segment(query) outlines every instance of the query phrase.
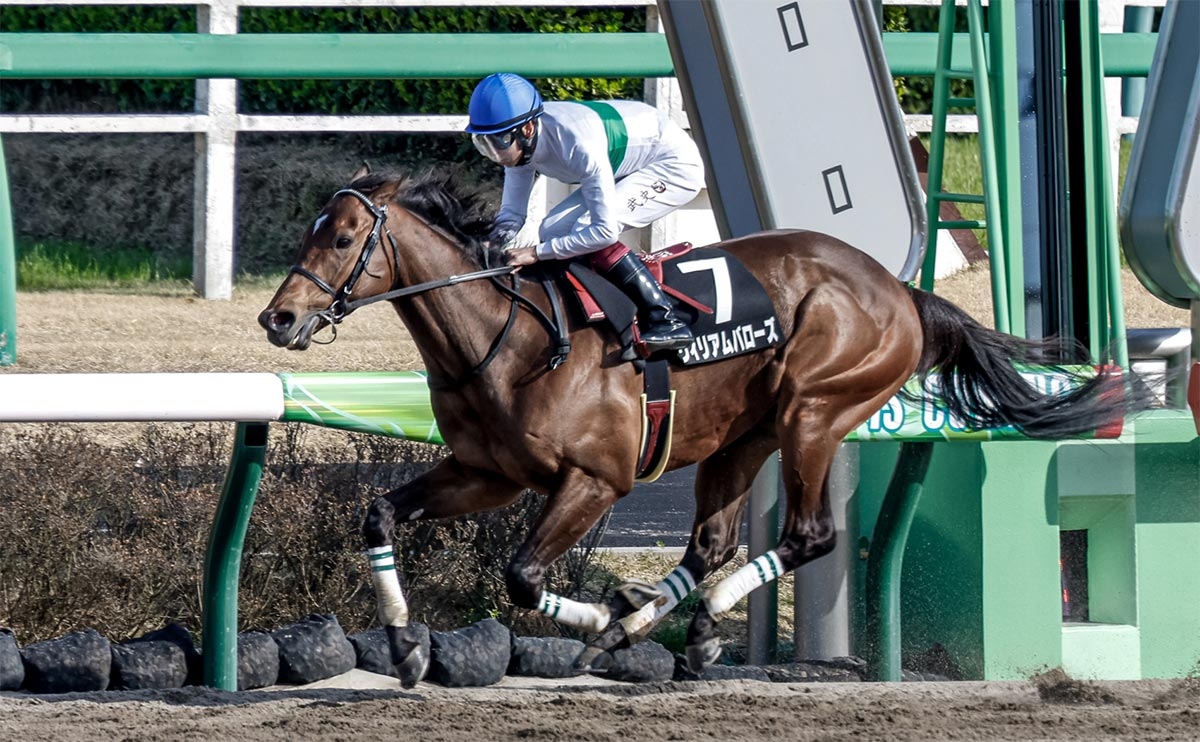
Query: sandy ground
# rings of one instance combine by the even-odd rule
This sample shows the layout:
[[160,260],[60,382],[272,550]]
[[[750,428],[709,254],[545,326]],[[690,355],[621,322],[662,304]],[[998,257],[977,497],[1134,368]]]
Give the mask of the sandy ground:
[[0,693],[0,740],[46,739],[61,742],[91,742],[95,740],[315,740],[323,742],[420,739],[424,742],[479,742],[483,740],[1000,740],[1011,742],[1030,740],[1196,740],[1200,688],[1194,680],[1086,684],[1043,679],[1039,681],[881,684],[839,683],[811,684],[734,681],[633,685],[598,682],[587,678],[568,682],[507,678],[499,685],[477,689],[448,689],[420,683],[413,691],[377,687],[379,677],[357,671],[328,685],[229,693],[197,688],[174,690],[31,697]]
[[[386,679],[357,672],[313,687],[230,693],[195,688],[172,691],[38,696],[0,692],[0,740],[277,740],[457,740],[558,739],[903,740],[1159,740],[1200,739],[1200,682],[1193,680],[1090,684],[1064,678],[1012,683],[774,684],[743,681],[635,686],[582,679],[571,682],[507,680],[487,689],[447,689],[425,684],[403,693]],[[203,302],[182,291],[151,296],[62,292],[18,296],[18,363],[0,373],[130,371],[310,371],[420,368],[420,360],[402,327],[387,307],[369,307],[344,324],[336,344],[295,354],[269,346],[254,319],[273,293],[268,289],[242,289],[228,302]],[[1129,327],[1184,327],[1188,315],[1153,300],[1128,273],[1125,277],[1126,316]],[[974,270],[943,282],[938,290],[987,323],[990,315],[990,291],[986,270]]]

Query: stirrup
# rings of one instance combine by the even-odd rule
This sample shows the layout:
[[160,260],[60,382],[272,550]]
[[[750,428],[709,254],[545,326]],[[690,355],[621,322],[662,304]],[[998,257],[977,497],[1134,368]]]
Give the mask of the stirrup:
[[679,350],[690,346],[694,340],[694,337],[688,328],[684,327],[680,329],[687,331],[687,335],[672,335],[679,330],[669,331],[665,334],[656,336],[648,332],[642,334],[641,339],[650,351],[673,350]]

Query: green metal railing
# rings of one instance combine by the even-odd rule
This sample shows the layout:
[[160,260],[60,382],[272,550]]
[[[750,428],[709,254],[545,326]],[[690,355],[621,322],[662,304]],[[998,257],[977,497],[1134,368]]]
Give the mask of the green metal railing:
[[[655,77],[675,74],[665,36],[653,33],[491,34],[240,34],[0,33],[0,78],[44,79],[49,78],[237,78],[361,79],[482,77],[500,67],[533,77]],[[934,74],[939,40],[937,33],[884,33],[884,47],[893,76]],[[1153,53],[1157,34],[1106,34],[1101,37],[1107,76],[1146,76]],[[968,34],[957,34],[952,68],[971,71]]]
[[257,79],[270,78],[317,79],[464,78],[481,77],[502,68],[532,77],[654,77],[674,74],[665,35],[653,33],[477,34],[244,34],[0,33],[0,77],[36,79],[53,78],[217,78]]

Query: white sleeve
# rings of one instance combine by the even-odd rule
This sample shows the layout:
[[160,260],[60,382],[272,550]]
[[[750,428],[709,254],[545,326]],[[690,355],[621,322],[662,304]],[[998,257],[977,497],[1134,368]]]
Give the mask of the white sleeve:
[[571,154],[572,164],[576,172],[583,173],[579,187],[584,204],[590,215],[590,222],[581,229],[560,237],[554,237],[537,247],[538,259],[562,259],[590,253],[613,244],[620,235],[620,224],[614,208],[615,194],[615,180],[612,168],[607,158],[607,141],[601,152],[592,152],[586,147],[576,146]]
[[505,168],[501,206],[495,220],[497,224],[509,225],[516,230],[520,230],[524,225],[526,220],[529,202],[533,186],[535,173],[531,167]]

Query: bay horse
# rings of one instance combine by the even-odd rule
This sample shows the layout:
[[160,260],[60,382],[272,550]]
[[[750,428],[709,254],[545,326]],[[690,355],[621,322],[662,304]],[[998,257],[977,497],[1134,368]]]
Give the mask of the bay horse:
[[258,319],[272,344],[297,351],[309,347],[314,333],[373,299],[388,299],[411,334],[429,374],[432,407],[450,454],[433,469],[372,502],[363,528],[380,623],[387,629],[393,661],[406,688],[424,676],[429,660],[408,624],[408,608],[394,565],[392,530],[398,522],[459,516],[508,505],[527,488],[546,494],[544,508],[505,572],[512,603],[598,635],[576,664],[582,670],[602,668],[606,651],[638,639],[736,552],[740,524],[754,477],[768,456],[779,449],[787,512],[778,546],[705,591],[687,632],[689,666],[698,672],[718,658],[717,620],[751,590],[831,551],[836,537],[827,488],[831,462],[842,440],[894,396],[914,373],[935,383],[948,410],[972,429],[1013,426],[1032,437],[1055,439],[1094,430],[1124,418],[1121,374],[1103,368],[1068,391],[1047,397],[1027,383],[1012,366],[1015,361],[1047,362],[1057,345],[1032,342],[985,328],[948,301],[900,282],[868,255],[834,237],[810,231],[772,231],[721,242],[761,282],[777,310],[781,342],[774,347],[704,365],[674,367],[670,374],[677,401],[668,470],[696,463],[694,525],[680,565],[655,586],[626,583],[607,604],[577,602],[542,589],[547,566],[571,547],[633,486],[642,427],[639,372],[621,358],[617,334],[569,318],[570,361],[555,369],[545,319],[552,306],[539,285],[502,266],[484,240],[491,223],[487,200],[444,177],[372,174],[360,169],[348,186],[334,194],[305,233],[292,269]]

